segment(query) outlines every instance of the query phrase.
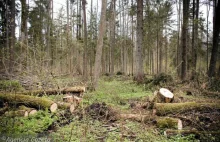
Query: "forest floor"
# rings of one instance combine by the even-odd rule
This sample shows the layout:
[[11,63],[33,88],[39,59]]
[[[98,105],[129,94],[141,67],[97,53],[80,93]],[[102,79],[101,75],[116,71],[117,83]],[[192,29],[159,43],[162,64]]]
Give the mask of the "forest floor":
[[[153,92],[161,87],[165,87],[171,89],[179,102],[215,103],[219,103],[220,99],[216,96],[212,97],[205,97],[200,95],[200,91],[192,87],[192,83],[180,83],[174,82],[170,84],[164,83],[157,85],[153,85],[148,83],[140,84],[134,83],[131,77],[125,76],[119,76],[111,77],[105,76],[100,79],[98,89],[95,91],[86,91],[83,96],[83,100],[73,114],[67,113],[61,110],[54,113],[41,110],[35,115],[28,117],[13,117],[9,118],[4,116],[0,117],[1,121],[0,132],[0,141],[6,141],[5,136],[9,137],[35,137],[50,138],[53,142],[68,141],[86,141],[90,142],[94,141],[107,142],[129,141],[142,142],[151,142],[193,141],[219,141],[220,115],[219,108],[215,110],[212,109],[203,111],[191,110],[183,113],[179,112],[181,115],[174,114],[166,116],[169,117],[180,118],[183,122],[183,130],[186,128],[189,133],[182,134],[180,132],[174,135],[166,135],[167,130],[174,129],[178,127],[167,124],[163,125],[157,125],[157,116],[154,116],[153,109],[149,109],[149,101],[153,96]],[[55,82],[60,85],[60,81],[63,86],[80,83],[78,79],[59,78]],[[64,95],[52,95],[43,97],[51,99],[55,101],[62,100]],[[143,120],[141,116],[145,116]]]

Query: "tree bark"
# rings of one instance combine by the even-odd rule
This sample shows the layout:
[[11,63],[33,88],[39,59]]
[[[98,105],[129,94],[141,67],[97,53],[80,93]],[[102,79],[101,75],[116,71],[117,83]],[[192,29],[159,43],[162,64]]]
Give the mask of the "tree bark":
[[190,0],[183,0],[183,19],[182,34],[182,38],[181,36],[182,40],[182,63],[181,74],[181,78],[182,80],[186,80],[187,70],[187,41],[188,25],[189,9],[189,4]]
[[86,0],[82,0],[83,15],[84,32],[84,41],[83,39],[84,43],[84,47],[83,58],[83,75],[84,79],[87,79],[88,77],[87,62],[87,24],[86,20],[87,22],[86,17]]
[[220,15],[220,3],[218,0],[217,5],[216,9],[215,7],[214,20],[213,25],[214,29],[213,34],[213,45],[212,49],[210,62],[208,74],[209,77],[214,77],[216,72],[216,64],[219,52],[218,54],[218,50],[219,37],[220,27],[220,18],[218,18]]
[[115,10],[116,0],[112,0],[111,2],[110,9],[111,13],[110,22],[110,66],[109,64],[110,68],[110,74],[113,75],[114,73],[114,55],[115,39]]
[[136,43],[137,47],[136,56],[136,67],[135,80],[139,81],[137,82],[142,82],[144,77],[143,64],[143,59],[142,55],[143,49],[143,0],[137,0],[137,32],[136,36],[137,34]]
[[24,42],[27,38],[27,26],[28,12],[26,1],[27,0],[20,0],[21,2],[22,11],[21,14],[21,42]]
[[99,28],[99,34],[97,44],[96,50],[95,63],[94,75],[93,86],[94,91],[98,86],[98,81],[100,72],[101,60],[102,55],[103,41],[103,37],[105,36],[106,24],[106,14],[107,4],[107,0],[103,0],[102,2],[101,19],[100,25]]
[[193,29],[192,33],[193,31],[192,40],[192,57],[191,72],[191,79],[193,80],[195,79],[196,69],[197,61],[197,57],[198,41],[198,33],[199,17],[199,0],[196,0],[196,2],[195,4],[195,0],[193,0],[193,8],[194,6],[193,11]]
[[10,19],[11,23],[10,24],[10,33],[9,31],[10,35],[10,39],[9,54],[9,72],[11,73],[13,69],[12,66],[13,68],[13,50],[15,46],[15,27],[16,29],[15,20],[15,0],[11,0],[10,7]]

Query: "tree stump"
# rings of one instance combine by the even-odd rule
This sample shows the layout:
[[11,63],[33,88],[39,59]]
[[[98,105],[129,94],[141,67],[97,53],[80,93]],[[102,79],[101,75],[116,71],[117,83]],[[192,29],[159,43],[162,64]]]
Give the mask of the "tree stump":
[[165,88],[161,88],[157,93],[157,97],[156,95],[157,99],[157,101],[155,102],[160,103],[171,103],[172,102],[174,98],[174,94],[172,92]]

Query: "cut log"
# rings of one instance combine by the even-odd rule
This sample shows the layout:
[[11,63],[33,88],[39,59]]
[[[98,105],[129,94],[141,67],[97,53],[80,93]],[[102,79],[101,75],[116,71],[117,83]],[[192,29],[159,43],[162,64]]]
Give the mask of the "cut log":
[[41,96],[44,95],[50,95],[65,94],[72,94],[80,96],[82,96],[85,91],[85,87],[83,86],[75,86],[77,87],[72,87],[57,89],[51,90],[53,89],[49,90],[39,90],[24,92],[20,92],[17,94],[35,95]]
[[29,107],[33,107],[37,109],[48,109],[52,112],[55,112],[57,109],[57,104],[55,103],[51,100],[44,98],[32,96],[27,95],[15,94],[0,94],[0,99],[1,99],[9,103],[14,104],[21,104],[25,105]]
[[180,119],[174,118],[167,117],[163,118],[158,118],[156,119],[157,125],[157,127],[162,128],[173,128],[181,130],[182,128],[182,121]]
[[77,87],[73,87],[63,88],[62,91],[63,94],[70,93],[78,93],[78,92],[82,93],[86,91],[85,87],[83,86],[75,86]]
[[16,111],[9,111],[5,112],[4,116],[9,117],[27,117],[28,116],[28,112],[24,110],[18,110]]
[[173,130],[169,129],[165,131],[164,130],[164,135],[168,137],[176,135],[188,135],[193,134],[202,136],[206,135],[213,136],[218,136],[218,139],[220,139],[219,134],[220,136],[220,131],[205,131],[191,130]]
[[74,104],[62,102],[57,102],[58,106],[58,108],[66,110],[68,110],[72,113],[75,111],[76,107],[76,105]]
[[117,119],[123,119],[127,120],[127,119],[136,121],[140,122],[144,122],[148,119],[150,119],[150,115],[146,115],[136,114],[119,114],[118,116],[119,118]]
[[37,113],[37,110],[34,108],[30,108],[23,105],[21,107],[20,105],[18,109],[20,110],[24,110],[28,112],[28,115],[32,115]]
[[157,94],[157,103],[168,103],[172,102],[172,101],[174,97],[173,93],[167,89],[165,88],[160,88],[159,92]]
[[63,96],[63,101],[67,103],[73,103],[73,96],[72,95],[68,95],[64,97]]
[[31,110],[28,115],[31,116],[29,115],[33,115],[37,113],[37,110],[33,109],[35,110]]
[[208,110],[209,111],[213,110],[220,109],[220,104],[218,103],[202,103],[190,102],[187,102],[183,103],[155,103],[154,107],[156,110],[156,115],[163,116],[161,115],[172,114],[182,113],[193,110],[200,111]]

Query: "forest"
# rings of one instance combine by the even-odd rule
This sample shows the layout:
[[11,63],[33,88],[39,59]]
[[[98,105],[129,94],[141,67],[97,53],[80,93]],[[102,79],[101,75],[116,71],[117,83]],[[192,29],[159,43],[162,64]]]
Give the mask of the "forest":
[[156,141],[172,142],[177,141],[220,141],[220,54],[219,47],[220,17],[220,1],[216,0],[61,0],[0,0],[0,141],[58,141],[66,141],[70,142],[81,141],[98,141],[102,142],[135,141],[141,142]]

